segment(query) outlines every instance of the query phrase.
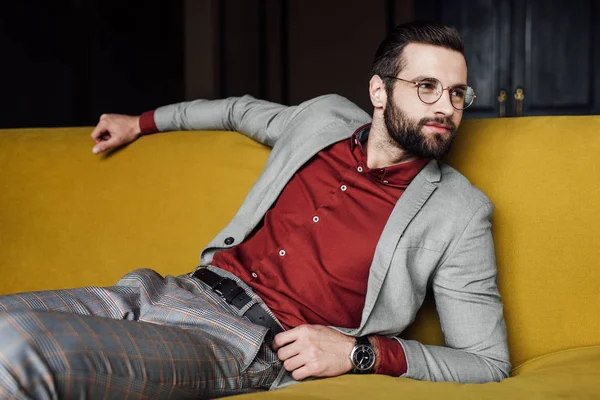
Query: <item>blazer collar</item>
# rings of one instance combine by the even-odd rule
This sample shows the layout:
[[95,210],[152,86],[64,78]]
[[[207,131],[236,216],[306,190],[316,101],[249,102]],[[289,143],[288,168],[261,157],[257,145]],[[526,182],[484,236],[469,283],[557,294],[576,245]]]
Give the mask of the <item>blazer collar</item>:
[[432,183],[436,183],[440,182],[441,178],[441,170],[439,162],[435,159],[432,159],[420,172],[415,179],[420,176],[427,181]]

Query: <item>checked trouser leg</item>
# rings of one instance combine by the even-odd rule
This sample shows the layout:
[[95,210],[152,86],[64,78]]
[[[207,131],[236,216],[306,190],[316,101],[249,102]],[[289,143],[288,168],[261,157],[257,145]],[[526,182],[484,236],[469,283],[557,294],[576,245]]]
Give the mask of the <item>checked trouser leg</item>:
[[[0,297],[0,398],[21,399],[160,399],[209,398],[268,389],[280,370],[281,364],[265,339],[266,329],[239,316],[237,310],[228,304],[202,283],[188,276],[164,278],[150,270],[137,270],[127,275],[114,286],[106,288],[90,287],[75,289],[15,294]],[[249,296],[256,296],[246,287]]]

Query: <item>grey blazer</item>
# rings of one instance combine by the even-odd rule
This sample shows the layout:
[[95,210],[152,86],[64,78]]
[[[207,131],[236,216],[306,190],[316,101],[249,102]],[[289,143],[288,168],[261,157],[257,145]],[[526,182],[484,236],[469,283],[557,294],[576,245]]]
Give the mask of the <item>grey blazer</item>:
[[[370,269],[366,299],[360,326],[355,329],[333,327],[346,334],[354,336],[377,334],[395,338],[403,345],[409,370],[402,376],[421,380],[473,382],[498,381],[508,376],[510,367],[502,302],[497,288],[495,255],[490,222],[493,206],[486,196],[459,173],[448,165],[432,160],[416,177],[396,204],[378,242]],[[296,171],[319,151],[336,142],[350,137],[357,128],[371,121],[370,116],[345,98],[335,95],[327,95],[290,107],[255,99],[249,96],[212,101],[199,100],[166,106],[156,110],[155,122],[159,130],[229,130],[236,131],[272,148],[264,171],[252,188],[234,218],[201,253],[201,264],[209,264],[215,252],[241,243],[262,219]],[[419,342],[396,337],[410,325],[422,304],[428,285],[433,290],[446,346],[423,345]],[[232,244],[225,244],[225,238],[235,238]]]

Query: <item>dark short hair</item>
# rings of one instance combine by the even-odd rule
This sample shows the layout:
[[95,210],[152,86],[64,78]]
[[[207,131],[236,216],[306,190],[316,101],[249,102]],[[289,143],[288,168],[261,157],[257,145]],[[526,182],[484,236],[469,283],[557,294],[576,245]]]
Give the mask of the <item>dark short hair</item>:
[[371,76],[378,75],[384,81],[387,91],[391,92],[393,88],[392,80],[385,77],[390,76],[397,76],[406,64],[406,60],[402,57],[405,46],[410,43],[418,43],[434,45],[457,51],[464,55],[464,43],[458,31],[453,27],[437,22],[416,21],[397,26],[390,33],[381,43],[376,51],[371,70]]

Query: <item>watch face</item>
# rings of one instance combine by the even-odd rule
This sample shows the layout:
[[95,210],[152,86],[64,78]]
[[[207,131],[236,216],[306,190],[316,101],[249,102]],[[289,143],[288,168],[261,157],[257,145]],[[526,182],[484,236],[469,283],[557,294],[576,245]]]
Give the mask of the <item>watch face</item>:
[[375,356],[374,351],[372,347],[367,345],[357,345],[352,354],[352,362],[357,370],[362,371],[367,371],[371,369],[374,365],[375,361]]

